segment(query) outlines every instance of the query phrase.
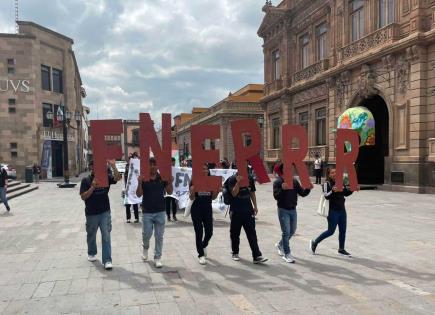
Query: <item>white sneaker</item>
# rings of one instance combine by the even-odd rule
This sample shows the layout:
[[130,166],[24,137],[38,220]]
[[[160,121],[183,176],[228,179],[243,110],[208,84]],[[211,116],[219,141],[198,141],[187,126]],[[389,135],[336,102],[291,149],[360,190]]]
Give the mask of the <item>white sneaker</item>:
[[142,259],[143,261],[147,261],[148,259],[148,250],[143,249]]
[[204,256],[207,257],[207,248],[203,248]]
[[158,268],[162,268],[163,266],[161,260],[162,259],[155,259],[155,267]]
[[295,263],[295,260],[291,254],[288,254],[282,257],[282,258],[285,262],[290,263]]
[[89,262],[93,262],[97,260],[96,256],[92,255],[88,255],[88,258],[87,258]]
[[204,265],[206,265],[207,261],[206,263],[206,259],[205,256],[201,256],[200,258],[199,256],[199,264]]
[[112,262],[106,262],[104,265],[105,269],[107,270],[111,270],[113,267]]
[[283,252],[281,247],[280,247],[278,242],[277,244],[276,242],[275,247],[277,251],[279,256],[284,256],[284,252]]

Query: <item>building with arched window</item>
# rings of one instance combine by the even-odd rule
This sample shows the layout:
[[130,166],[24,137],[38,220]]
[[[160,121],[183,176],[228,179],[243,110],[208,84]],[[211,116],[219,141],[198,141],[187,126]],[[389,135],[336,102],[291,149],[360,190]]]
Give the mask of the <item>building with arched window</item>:
[[360,182],[388,189],[421,192],[435,192],[435,1],[387,0],[285,0],[275,6],[268,0],[263,8],[265,15],[257,34],[263,39],[265,94],[261,101],[265,110],[265,161],[271,167],[281,154],[280,132],[283,124],[301,124],[308,131],[309,147],[306,162],[312,163],[317,153],[330,165],[335,165],[335,131],[338,126],[338,119],[351,108],[363,107],[362,115],[374,117],[374,138],[370,145],[362,145],[356,165]]

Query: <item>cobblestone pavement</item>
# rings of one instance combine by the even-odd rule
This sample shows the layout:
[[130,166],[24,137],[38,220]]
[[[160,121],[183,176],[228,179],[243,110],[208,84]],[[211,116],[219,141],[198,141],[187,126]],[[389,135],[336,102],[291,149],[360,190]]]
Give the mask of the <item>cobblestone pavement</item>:
[[308,241],[326,228],[326,221],[315,214],[320,192],[319,186],[306,198],[300,200],[297,235],[291,242],[293,253],[297,260],[297,264],[287,264],[275,253],[274,245],[281,235],[270,184],[258,187],[259,213],[257,224],[260,248],[270,260],[265,266],[252,264],[247,240],[242,231],[241,244],[241,262],[235,262],[230,259],[229,219],[215,213],[214,234],[208,250],[209,264],[205,266],[198,265],[194,243],[194,233],[190,219],[179,214],[180,222],[167,224],[164,244],[163,269],[156,270],[150,263],[141,262],[141,224],[125,224],[125,212],[121,202],[121,184],[112,187],[111,194],[113,226],[112,239],[114,269],[110,272],[104,271],[100,263],[88,263],[86,250],[83,203],[78,196],[78,189],[60,190],[52,183],[42,183],[39,190],[11,201],[12,213],[8,214],[0,206],[0,314],[270,314],[435,314],[435,196],[375,191],[362,191],[348,198],[348,229],[347,248],[355,257],[350,259],[337,256],[337,234],[318,246],[318,255],[313,256],[308,251]]

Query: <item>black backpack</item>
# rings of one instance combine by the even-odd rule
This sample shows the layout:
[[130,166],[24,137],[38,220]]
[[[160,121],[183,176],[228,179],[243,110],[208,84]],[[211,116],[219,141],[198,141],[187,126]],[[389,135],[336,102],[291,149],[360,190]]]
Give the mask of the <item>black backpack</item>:
[[230,181],[231,177],[230,177],[224,182],[223,186],[223,190],[222,192],[223,200],[225,205],[231,205],[232,202],[234,197],[233,196],[231,192],[231,189],[229,181]]

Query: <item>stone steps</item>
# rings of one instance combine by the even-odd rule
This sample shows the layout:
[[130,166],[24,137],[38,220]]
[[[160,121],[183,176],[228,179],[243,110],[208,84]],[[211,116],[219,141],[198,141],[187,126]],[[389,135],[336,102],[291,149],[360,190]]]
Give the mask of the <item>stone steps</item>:
[[25,183],[21,183],[20,181],[8,180],[8,187],[7,196],[8,200],[10,200],[18,197],[28,193],[37,189],[38,189],[38,186],[36,185]]

